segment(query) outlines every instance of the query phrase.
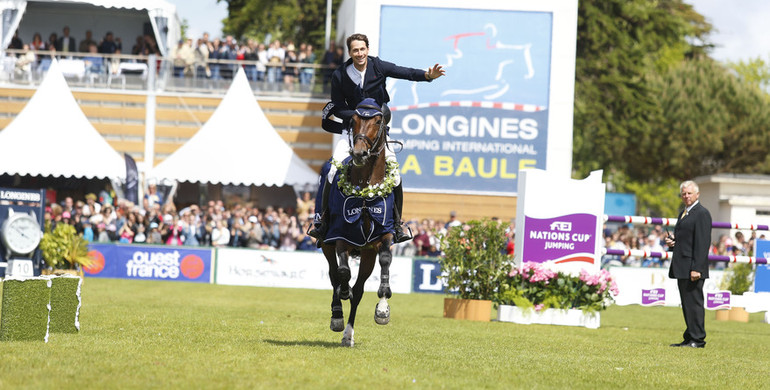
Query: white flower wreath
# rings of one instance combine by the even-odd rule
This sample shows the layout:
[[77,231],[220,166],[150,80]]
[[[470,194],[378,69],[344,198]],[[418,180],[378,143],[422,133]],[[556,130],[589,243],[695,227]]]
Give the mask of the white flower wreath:
[[385,197],[391,193],[396,185],[396,181],[399,165],[397,161],[389,159],[386,162],[386,174],[383,182],[375,185],[369,185],[363,188],[355,186],[348,182],[348,171],[349,165],[334,160],[333,163],[339,172],[338,186],[345,196],[354,196],[367,198],[372,198],[375,196],[381,196]]

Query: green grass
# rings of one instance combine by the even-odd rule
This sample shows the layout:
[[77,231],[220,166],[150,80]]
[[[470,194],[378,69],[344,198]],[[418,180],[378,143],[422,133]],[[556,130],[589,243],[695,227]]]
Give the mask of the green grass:
[[770,325],[761,323],[762,314],[751,314],[751,323],[715,322],[713,312],[707,312],[708,347],[702,350],[671,348],[667,344],[679,341],[684,326],[680,308],[613,307],[602,313],[602,327],[596,330],[573,327],[470,322],[442,318],[443,296],[426,294],[396,295],[391,299],[391,324],[382,327],[373,322],[376,293],[367,293],[359,310],[355,348],[338,347],[342,334],[329,331],[330,291],[281,289],[86,278],[82,291],[81,330],[79,334],[52,334],[49,342],[17,341],[0,343],[0,388],[117,388],[121,389],[170,388],[196,389],[201,388],[396,388],[577,388],[644,388],[753,389],[770,388]]

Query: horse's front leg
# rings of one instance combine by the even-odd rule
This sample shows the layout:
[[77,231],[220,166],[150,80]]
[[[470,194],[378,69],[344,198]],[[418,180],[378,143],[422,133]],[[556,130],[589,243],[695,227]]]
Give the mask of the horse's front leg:
[[375,313],[375,322],[381,325],[385,325],[389,323],[390,315],[389,303],[386,301],[393,295],[389,283],[389,268],[392,262],[392,253],[390,247],[392,243],[392,238],[386,237],[379,250],[379,261],[381,269],[380,284],[378,291],[378,296],[380,300],[376,306]]
[[335,332],[342,332],[344,329],[344,314],[342,304],[338,294],[339,283],[337,279],[337,260],[333,245],[323,245],[322,249],[329,265],[329,276],[332,287],[333,296],[332,297],[331,308],[332,314],[330,324],[330,329]]
[[342,346],[347,346],[351,347],[355,344],[353,338],[355,321],[357,313],[357,309],[363,297],[365,283],[373,271],[375,265],[376,251],[369,249],[361,250],[361,259],[357,279],[355,284],[352,288],[352,295],[350,301],[350,310],[348,318],[348,322],[343,333]]
[[341,240],[336,241],[335,249],[337,260],[338,258],[337,271],[338,293],[339,298],[343,300],[351,299],[351,291],[349,283],[351,278],[351,272],[349,264],[349,258],[347,245]]

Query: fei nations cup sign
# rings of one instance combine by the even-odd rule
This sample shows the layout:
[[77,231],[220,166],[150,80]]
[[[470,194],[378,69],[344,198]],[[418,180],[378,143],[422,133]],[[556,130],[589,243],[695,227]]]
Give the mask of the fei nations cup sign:
[[600,268],[601,248],[603,244],[602,227],[604,209],[605,185],[601,181],[603,171],[594,171],[585,180],[575,180],[543,170],[532,169],[519,171],[518,194],[516,225],[516,264],[520,266],[524,262],[546,263],[550,268],[570,272],[579,272],[582,268],[589,272],[596,272]]

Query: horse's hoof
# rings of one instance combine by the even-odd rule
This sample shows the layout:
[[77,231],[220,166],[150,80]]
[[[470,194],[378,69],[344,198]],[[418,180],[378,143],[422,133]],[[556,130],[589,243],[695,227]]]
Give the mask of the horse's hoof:
[[352,327],[348,324],[345,329],[343,335],[341,343],[341,346],[346,347],[353,347],[354,345],[354,331]]
[[386,299],[382,298],[376,306],[375,311],[374,319],[377,324],[382,325],[388,325],[390,318],[390,309]]
[[335,332],[341,332],[343,331],[345,326],[344,319],[342,318],[331,318],[330,327],[331,330]]

